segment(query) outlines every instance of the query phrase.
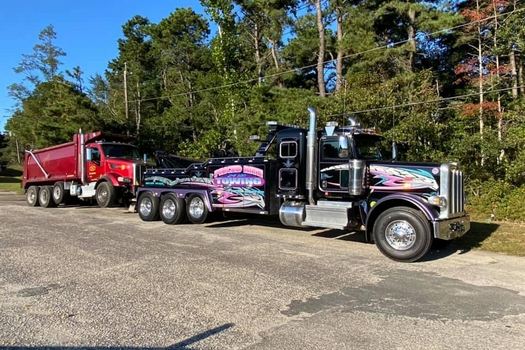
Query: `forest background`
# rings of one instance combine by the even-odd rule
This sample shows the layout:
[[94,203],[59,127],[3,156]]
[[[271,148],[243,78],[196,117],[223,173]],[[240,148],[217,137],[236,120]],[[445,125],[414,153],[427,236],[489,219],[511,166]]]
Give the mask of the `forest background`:
[[255,134],[265,137],[265,121],[273,120],[306,126],[308,106],[316,106],[322,123],[333,120],[343,125],[347,116],[357,117],[363,125],[380,129],[388,140],[396,140],[404,145],[406,160],[460,162],[466,173],[468,202],[472,214],[500,220],[525,220],[525,3],[515,0],[200,0],[208,16],[201,15],[189,8],[178,8],[156,24],[138,14],[122,25],[122,38],[118,40],[118,55],[108,63],[104,74],[85,77],[80,66],[65,71],[60,61],[66,53],[54,43],[58,34],[52,25],[42,29],[32,52],[23,55],[19,65],[14,68],[21,78],[9,87],[10,96],[16,101],[16,106],[5,127],[7,133],[0,138],[0,156],[5,162],[16,164],[23,149],[35,149],[67,141],[80,128],[86,131],[99,130],[130,135],[146,151],[163,150],[186,157],[198,159],[235,152],[240,155],[252,155],[255,146],[248,137]]

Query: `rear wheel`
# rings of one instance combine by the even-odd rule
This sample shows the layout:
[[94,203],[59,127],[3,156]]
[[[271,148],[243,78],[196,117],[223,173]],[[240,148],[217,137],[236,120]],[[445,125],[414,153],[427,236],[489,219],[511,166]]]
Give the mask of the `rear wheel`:
[[188,197],[186,208],[187,215],[190,222],[197,224],[201,224],[205,222],[208,215],[208,210],[206,206],[204,201],[201,196],[195,194]]
[[38,201],[39,187],[37,186],[31,186],[27,189],[26,194],[26,200],[28,205],[31,206],[38,206]]
[[419,260],[428,253],[432,244],[432,234],[430,226],[425,216],[418,210],[408,207],[395,207],[387,210],[378,217],[373,227],[373,233],[375,242],[379,250],[388,257],[394,260],[404,262],[411,262]]
[[96,189],[96,195],[95,195],[98,206],[102,208],[113,206],[115,202],[117,197],[115,189],[111,183],[105,182],[101,182]]
[[173,193],[170,193],[162,196],[160,204],[160,216],[163,222],[167,224],[179,224],[183,222],[185,218],[185,203],[183,199],[179,198]]
[[149,192],[145,192],[139,196],[137,203],[137,210],[140,218],[144,221],[154,221],[159,219],[159,199],[152,194],[154,193]]
[[52,198],[52,194],[53,188],[52,186],[41,186],[40,189],[38,196],[39,205],[42,207],[47,208],[55,206],[55,204]]
[[55,204],[59,205],[65,202],[66,200],[66,193],[64,187],[64,183],[62,182],[58,182],[54,184],[52,192],[52,198]]

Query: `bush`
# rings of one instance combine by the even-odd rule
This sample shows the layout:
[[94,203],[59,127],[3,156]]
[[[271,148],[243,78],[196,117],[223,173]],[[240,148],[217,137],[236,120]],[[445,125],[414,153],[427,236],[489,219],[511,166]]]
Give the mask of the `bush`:
[[473,216],[490,218],[494,220],[502,220],[525,221],[525,186],[517,187],[504,181],[492,180],[483,182],[479,181],[473,181],[467,185],[467,196],[468,210]]

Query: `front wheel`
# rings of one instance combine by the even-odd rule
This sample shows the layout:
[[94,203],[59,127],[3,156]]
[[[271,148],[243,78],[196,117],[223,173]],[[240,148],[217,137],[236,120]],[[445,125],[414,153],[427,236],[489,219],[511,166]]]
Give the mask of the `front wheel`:
[[187,211],[187,215],[190,222],[196,224],[201,224],[205,222],[207,218],[208,214],[208,209],[206,206],[204,201],[201,196],[194,194],[189,197],[187,201],[187,205],[186,207]]
[[380,214],[373,227],[373,234],[375,243],[380,251],[388,257],[394,260],[404,262],[413,262],[418,260],[428,253],[431,247],[433,239],[431,229],[428,221],[424,215],[418,210],[408,207],[395,207],[387,210]]
[[96,193],[95,195],[97,203],[99,207],[104,208],[112,206],[115,202],[117,197],[115,189],[111,183],[105,182],[101,182],[96,189]]

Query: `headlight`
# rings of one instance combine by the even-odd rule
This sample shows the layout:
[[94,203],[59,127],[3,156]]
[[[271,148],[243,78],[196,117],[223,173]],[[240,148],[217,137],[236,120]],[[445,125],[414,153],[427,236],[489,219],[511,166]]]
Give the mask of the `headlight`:
[[118,182],[129,183],[131,182],[131,179],[126,177],[119,176],[118,178],[117,176],[117,180]]
[[433,195],[435,196],[431,196],[428,198],[428,202],[429,204],[441,207],[445,207],[447,205],[447,201],[445,197],[441,196]]

